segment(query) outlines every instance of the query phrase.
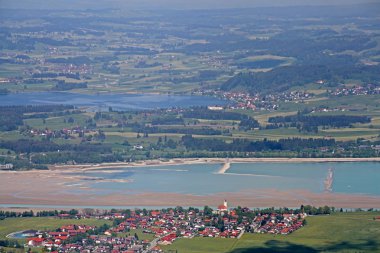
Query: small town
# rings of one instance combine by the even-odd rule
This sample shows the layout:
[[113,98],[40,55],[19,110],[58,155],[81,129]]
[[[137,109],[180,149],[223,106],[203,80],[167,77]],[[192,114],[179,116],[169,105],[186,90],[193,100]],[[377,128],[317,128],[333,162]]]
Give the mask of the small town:
[[[216,238],[239,238],[245,233],[263,233],[287,235],[297,230],[306,224],[304,217],[308,215],[300,210],[280,209],[280,211],[274,209],[258,210],[252,210],[248,208],[228,208],[228,204],[225,200],[215,211],[206,205],[203,210],[195,208],[184,209],[180,207],[157,210],[138,209],[134,210],[113,210],[100,213],[87,210],[80,212],[76,210],[56,212],[58,211],[30,212],[23,213],[27,216],[52,216],[57,219],[94,219],[112,221],[112,226],[105,224],[99,227],[84,225],[65,225],[52,230],[44,231],[32,230],[21,231],[10,234],[7,238],[20,238],[16,235],[26,238],[25,248],[29,248],[29,252],[39,248],[53,252],[70,252],[74,251],[87,252],[138,253],[143,252],[162,252],[160,246],[172,244],[176,239],[183,238],[205,237]],[[150,235],[153,240],[139,238],[139,233]]]
[[[316,94],[306,91],[298,90],[282,92],[278,92],[264,95],[259,93],[251,94],[244,92],[240,92],[236,91],[232,92],[228,92],[219,90],[200,89],[193,92],[194,95],[211,96],[221,98],[233,102],[227,107],[230,109],[243,109],[257,111],[274,111],[278,109],[280,103],[285,102],[303,103],[308,100],[316,98]],[[350,85],[340,85],[334,89],[330,89],[326,86],[326,94],[331,97],[353,96],[376,95],[380,94],[380,86],[373,84],[367,84],[363,85],[354,84]],[[320,80],[315,83],[320,85],[324,84],[324,81]],[[327,112],[327,110],[322,110],[318,109],[321,112]],[[340,107],[339,111],[344,111],[344,109]]]

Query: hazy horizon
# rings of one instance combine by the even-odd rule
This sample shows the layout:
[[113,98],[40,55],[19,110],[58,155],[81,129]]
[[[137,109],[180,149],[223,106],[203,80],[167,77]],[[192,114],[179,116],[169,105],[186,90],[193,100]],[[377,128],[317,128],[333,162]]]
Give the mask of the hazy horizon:
[[0,8],[5,9],[86,9],[113,8],[144,9],[212,9],[235,8],[273,7],[300,6],[312,6],[349,5],[358,4],[377,3],[377,1],[371,0],[288,0],[271,0],[267,1],[263,0],[237,0],[233,1],[223,0],[194,0],[190,2],[182,0],[130,0],[126,1],[116,0],[108,0],[96,1],[84,0],[80,1],[70,0],[63,1],[59,0],[41,1],[43,0],[30,0],[18,1],[16,2],[12,0],[0,0]]

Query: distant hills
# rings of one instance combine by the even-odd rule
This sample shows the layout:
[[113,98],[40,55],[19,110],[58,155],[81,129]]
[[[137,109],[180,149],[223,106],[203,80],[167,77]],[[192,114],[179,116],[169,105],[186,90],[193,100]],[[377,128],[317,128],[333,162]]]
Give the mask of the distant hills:
[[255,72],[239,73],[222,84],[221,89],[225,91],[238,90],[246,91],[251,93],[272,91],[284,91],[294,86],[299,86],[323,80],[329,87],[335,87],[345,80],[351,79],[366,82],[380,82],[380,66],[368,66],[364,65],[358,66],[345,66],[337,67],[321,65],[315,65],[301,66],[295,65],[293,66],[289,66],[279,67],[267,72]]

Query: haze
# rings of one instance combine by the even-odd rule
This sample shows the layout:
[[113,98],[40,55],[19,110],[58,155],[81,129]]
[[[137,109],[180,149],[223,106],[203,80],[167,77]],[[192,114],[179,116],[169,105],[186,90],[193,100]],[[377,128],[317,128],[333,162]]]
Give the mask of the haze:
[[40,0],[26,0],[22,1],[6,0],[0,0],[0,8],[35,9],[75,9],[88,8],[92,9],[103,8],[116,8],[149,9],[205,9],[236,8],[266,7],[275,6],[315,5],[346,5],[353,4],[374,3],[377,1],[371,0],[321,0],[317,1],[311,0],[273,0],[269,1],[265,0],[237,0],[233,1],[227,0],[195,0],[191,1],[183,0],[138,0],[120,1],[122,0],[96,1],[86,0],[82,1],[68,0],[64,1],[58,0],[52,0],[48,1]]

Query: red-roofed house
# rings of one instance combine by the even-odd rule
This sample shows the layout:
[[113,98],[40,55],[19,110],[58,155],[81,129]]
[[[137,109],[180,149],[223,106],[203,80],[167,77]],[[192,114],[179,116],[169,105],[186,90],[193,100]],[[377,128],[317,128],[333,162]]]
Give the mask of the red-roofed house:
[[38,238],[30,238],[28,241],[28,246],[36,247],[37,246],[41,246],[44,240],[45,239],[41,238],[37,237]]

